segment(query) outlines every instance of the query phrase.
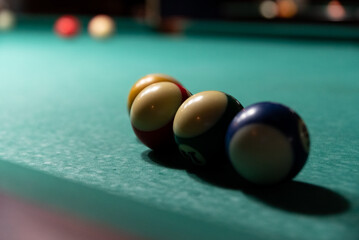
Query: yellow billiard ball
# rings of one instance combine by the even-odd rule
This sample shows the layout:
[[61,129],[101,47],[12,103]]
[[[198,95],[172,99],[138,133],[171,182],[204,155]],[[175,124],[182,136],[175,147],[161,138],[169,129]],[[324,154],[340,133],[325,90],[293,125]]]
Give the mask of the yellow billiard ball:
[[88,31],[90,35],[94,38],[99,39],[104,39],[110,37],[115,31],[116,25],[114,21],[110,16],[101,14],[96,16],[91,19],[88,25]]
[[127,105],[128,111],[130,114],[131,107],[136,97],[143,89],[152,84],[160,82],[170,82],[181,85],[182,87],[182,84],[174,78],[168,75],[164,74],[156,73],[152,73],[154,74],[149,74],[141,78],[134,84],[130,90],[128,97]]

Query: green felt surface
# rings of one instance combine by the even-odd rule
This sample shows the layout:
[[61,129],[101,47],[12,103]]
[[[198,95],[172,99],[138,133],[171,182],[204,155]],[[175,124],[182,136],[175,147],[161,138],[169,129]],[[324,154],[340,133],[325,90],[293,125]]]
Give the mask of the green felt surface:
[[[171,37],[154,33],[140,27],[132,28],[127,25],[108,41],[95,41],[84,33],[72,40],[61,39],[52,33],[51,24],[40,26],[27,24],[14,31],[0,34],[0,187],[24,197],[108,223],[141,236],[158,239],[218,239],[222,236],[227,239],[358,239],[359,235],[359,150],[358,106],[359,100],[359,43],[344,41],[321,41],[268,38],[191,35]],[[142,76],[153,72],[161,72],[175,76],[193,93],[205,90],[220,90],[235,96],[245,106],[255,102],[269,100],[284,103],[296,110],[306,122],[311,136],[311,152],[306,166],[294,181],[274,189],[258,190],[242,188],[213,173],[201,174],[188,171],[177,165],[163,162],[173,161],[172,156],[158,157],[137,141],[131,129],[126,107],[127,94],[133,83]]]

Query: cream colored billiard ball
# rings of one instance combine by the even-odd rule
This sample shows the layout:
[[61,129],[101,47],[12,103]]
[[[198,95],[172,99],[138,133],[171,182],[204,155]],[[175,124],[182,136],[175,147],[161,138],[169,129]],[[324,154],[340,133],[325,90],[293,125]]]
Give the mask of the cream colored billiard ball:
[[0,8],[0,31],[7,31],[12,29],[13,28],[14,28],[16,22],[16,18],[14,13],[12,11],[5,9],[1,10]]
[[98,39],[104,39],[110,37],[115,31],[115,23],[113,19],[110,16],[101,14],[94,17],[90,20],[88,27],[88,31],[91,36]]

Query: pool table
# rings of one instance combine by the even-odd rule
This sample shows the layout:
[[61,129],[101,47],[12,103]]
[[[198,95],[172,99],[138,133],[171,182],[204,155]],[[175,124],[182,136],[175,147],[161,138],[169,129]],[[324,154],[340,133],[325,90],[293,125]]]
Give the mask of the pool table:
[[[77,37],[65,40],[54,34],[52,27],[56,16],[23,16],[12,31],[0,33],[0,192],[58,211],[102,224],[139,239],[264,239],[333,240],[338,239],[359,240],[359,30],[356,26],[299,25],[254,23],[190,22],[181,34],[170,35],[157,32],[132,19],[117,19],[117,32],[112,38],[102,41],[94,40],[87,34],[85,26]],[[247,188],[232,180],[220,171],[192,171],[184,167],[179,156],[175,154],[161,154],[151,151],[139,142],[132,131],[126,106],[128,93],[134,81],[149,73],[164,73],[175,77],[193,93],[208,90],[218,90],[233,95],[245,106],[262,101],[273,101],[285,104],[297,111],[307,124],[311,138],[310,155],[304,168],[293,181],[269,188]],[[81,21],[85,24],[88,19],[84,17]]]

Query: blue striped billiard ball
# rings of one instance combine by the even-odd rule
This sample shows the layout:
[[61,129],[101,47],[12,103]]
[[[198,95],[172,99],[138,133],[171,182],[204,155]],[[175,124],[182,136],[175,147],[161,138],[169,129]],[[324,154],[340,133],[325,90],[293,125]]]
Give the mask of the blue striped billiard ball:
[[233,97],[225,93],[218,91],[205,91],[193,95],[186,100],[179,108],[175,116],[173,124],[173,129],[176,142],[180,151],[185,158],[198,166],[211,167],[221,165],[225,163],[229,163],[225,151],[225,137],[228,126],[236,114],[243,108],[240,102]]
[[259,185],[273,185],[293,178],[298,174],[305,164],[308,157],[310,143],[308,130],[304,122],[297,113],[288,107],[279,103],[267,102],[260,102],[247,107],[235,116],[228,129],[226,136],[226,150],[229,158],[233,166],[240,176],[252,183]]

